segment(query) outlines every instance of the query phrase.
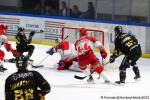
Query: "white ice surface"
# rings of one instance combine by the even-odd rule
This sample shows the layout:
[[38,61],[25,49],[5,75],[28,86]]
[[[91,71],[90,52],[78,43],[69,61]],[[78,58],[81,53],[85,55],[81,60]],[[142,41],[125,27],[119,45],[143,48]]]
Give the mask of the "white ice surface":
[[[103,80],[101,79],[96,79],[98,75],[94,75],[95,80],[95,84],[89,84],[85,81],[88,79],[80,80],[74,79],[74,75],[76,74],[78,75],[82,75],[82,73],[69,71],[57,71],[53,69],[52,69],[54,65],[58,60],[59,62],[60,57],[57,53],[52,56],[48,56],[48,58],[42,63],[45,67],[36,69],[31,67],[29,64],[28,69],[31,70],[36,70],[40,72],[48,81],[51,85],[51,91],[50,93],[46,95],[46,100],[140,100],[138,99],[111,99],[107,99],[109,98],[102,99],[101,96],[114,97],[120,96],[125,97],[138,96],[136,97],[143,96],[150,96],[150,59],[141,58],[138,62],[139,68],[141,72],[141,77],[142,75],[141,81],[137,82],[135,82],[133,78],[134,74],[131,68],[130,67],[127,71],[127,75],[126,82],[125,86],[115,86],[111,84],[105,84]],[[8,76],[9,75],[16,71],[16,68],[14,64],[10,63],[5,63],[4,66],[9,69],[4,73],[0,73],[0,100],[4,100],[4,88],[5,80]],[[46,51],[51,47],[40,45],[35,45],[35,50],[31,59],[33,59],[35,65],[39,63],[46,55],[47,57]],[[108,77],[111,81],[112,82],[117,81],[119,78],[119,74],[118,70],[114,69],[106,72]],[[0,48],[6,52],[5,58],[9,58],[14,57],[10,54],[12,53],[8,53],[3,49],[5,48]],[[123,57],[119,57],[115,62],[118,67]],[[12,43],[13,47],[15,47],[15,43]],[[149,99],[145,99],[143,100],[147,100]]]

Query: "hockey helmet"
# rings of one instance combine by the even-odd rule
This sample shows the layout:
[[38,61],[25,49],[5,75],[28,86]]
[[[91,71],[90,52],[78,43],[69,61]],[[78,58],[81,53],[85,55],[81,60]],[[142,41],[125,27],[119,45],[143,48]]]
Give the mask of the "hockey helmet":
[[26,56],[22,55],[18,57],[16,57],[16,66],[18,69],[19,70],[23,70],[27,68],[28,64],[28,60]]
[[118,35],[123,33],[123,31],[122,26],[116,26],[114,29],[115,33],[118,34]]
[[18,27],[18,31],[21,32],[21,31],[25,31],[26,30],[22,27]]
[[6,26],[2,24],[0,26],[0,35],[5,35],[8,28],[7,24]]
[[82,27],[79,31],[80,35],[86,35],[87,33],[87,29],[83,28]]

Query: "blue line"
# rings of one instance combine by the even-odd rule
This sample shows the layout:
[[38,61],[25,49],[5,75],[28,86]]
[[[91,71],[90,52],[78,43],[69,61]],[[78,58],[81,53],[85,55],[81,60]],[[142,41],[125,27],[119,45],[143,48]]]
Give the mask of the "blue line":
[[46,18],[59,19],[68,20],[79,21],[92,22],[103,23],[116,24],[127,25],[142,26],[146,27],[150,27],[150,24],[141,23],[131,22],[127,22],[119,21],[121,22],[117,21],[109,21],[103,20],[89,19],[76,18],[72,18],[59,16],[48,16],[44,15],[40,14],[42,15],[36,14],[30,14],[18,13],[4,12],[0,12],[0,15],[13,15],[22,16],[35,17]]

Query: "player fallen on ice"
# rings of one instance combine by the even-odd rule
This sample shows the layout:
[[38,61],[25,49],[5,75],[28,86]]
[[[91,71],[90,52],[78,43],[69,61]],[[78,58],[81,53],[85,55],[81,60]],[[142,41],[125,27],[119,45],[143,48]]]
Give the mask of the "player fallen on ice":
[[[1,48],[4,44],[4,46],[8,52],[12,52],[13,56],[17,56],[20,54],[12,48],[10,42],[9,44],[8,40],[6,36],[6,33],[8,26],[2,25],[0,25],[0,46]],[[3,67],[5,53],[0,49],[0,72],[4,72],[6,69],[7,71],[7,69]]]
[[32,55],[35,47],[34,46],[34,45],[29,44],[33,41],[32,40],[33,35],[34,37],[35,31],[31,31],[29,35],[29,38],[26,37],[25,29],[21,27],[19,27],[18,30],[18,32],[15,38],[16,38],[16,45],[17,43],[16,47],[17,51],[21,54],[25,53],[23,52],[28,52],[27,58],[28,58],[29,60]]
[[115,48],[113,53],[110,58],[110,63],[112,63],[116,60],[114,59],[117,58],[121,53],[125,55],[125,57],[124,57],[122,62],[119,68],[120,73],[119,74],[120,80],[115,82],[117,84],[123,84],[125,83],[126,75],[126,69],[130,67],[130,65],[131,65],[135,74],[134,80],[135,79],[139,79],[141,77],[140,74],[139,69],[136,63],[141,56],[141,48],[139,43],[138,42],[138,41],[135,36],[127,33],[123,33],[123,31],[122,26],[117,26],[114,28],[115,34],[115,40],[114,45],[115,43]]
[[[94,37],[90,36],[88,36],[88,33],[91,32],[87,30],[89,29],[81,28],[79,32],[80,32],[80,38],[76,41],[75,46],[76,49],[78,54],[78,61],[80,66],[80,70],[81,69],[83,73],[88,74],[86,75],[90,78],[86,81],[90,82],[94,82],[94,80],[92,76],[93,71],[94,71],[102,77],[105,81],[105,82],[109,82],[109,81],[105,75],[104,74],[104,66],[101,64],[99,62],[95,54],[94,53],[93,48],[94,50],[94,46],[100,50],[101,57],[105,59],[107,57],[107,53],[104,48],[102,44],[101,45],[100,41],[96,41],[98,40]],[[89,67],[91,68],[88,68]]]
[[55,66],[57,70],[63,70],[70,69],[80,71],[77,60],[77,52],[76,52],[74,44],[65,40],[61,40],[60,38],[56,38],[55,41],[56,44],[58,44],[47,51],[48,54],[52,55],[57,52],[61,55],[61,58],[57,65]]
[[28,63],[28,58],[26,56],[22,55],[18,57],[17,56],[15,60],[17,69],[18,69],[18,71],[14,73],[7,77],[6,81],[5,82],[5,100],[45,100],[44,97],[47,93],[49,93],[51,89],[50,85],[39,72],[35,71],[30,71],[27,69]]

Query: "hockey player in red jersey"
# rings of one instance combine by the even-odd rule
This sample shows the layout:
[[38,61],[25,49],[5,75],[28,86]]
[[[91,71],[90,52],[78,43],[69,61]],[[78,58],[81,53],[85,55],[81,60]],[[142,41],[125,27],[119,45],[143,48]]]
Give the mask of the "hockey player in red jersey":
[[[104,60],[107,56],[107,53],[104,48],[100,42],[101,41],[97,41],[95,37],[89,36],[87,35],[89,31],[87,29],[83,28],[81,28],[79,32],[80,32],[80,38],[76,41],[75,46],[76,49],[78,53],[78,59],[80,67],[80,69],[84,72],[82,73],[86,73],[89,78],[87,81],[90,82],[94,81],[91,74],[92,74],[93,70],[94,71],[102,77],[105,81],[105,82],[109,82],[109,81],[105,76],[103,73],[104,68],[103,65],[100,64],[96,56],[93,52],[93,48],[94,46],[99,49],[100,49],[100,53],[103,59],[104,57]],[[91,70],[89,71],[87,67],[91,67],[89,69]]]
[[[13,55],[16,56],[19,54],[13,49],[12,49],[11,45],[8,41],[6,35],[6,33],[8,26],[2,25],[0,25],[0,46],[1,48],[3,44],[4,46],[9,53],[9,51],[12,52]],[[6,69],[7,71],[7,69],[3,67],[4,59],[5,54],[1,49],[0,51],[0,72],[4,72]]]
[[[62,70],[69,69],[73,63],[73,61],[78,61],[76,60],[77,54],[77,52],[76,52],[74,44],[70,42],[63,40],[59,39],[61,38],[56,38],[55,41],[55,43],[58,44],[46,52],[51,55],[52,55],[57,52],[59,52],[61,56],[61,60],[59,61],[58,65],[54,66],[58,69],[56,70]],[[77,69],[79,69],[78,67]]]

